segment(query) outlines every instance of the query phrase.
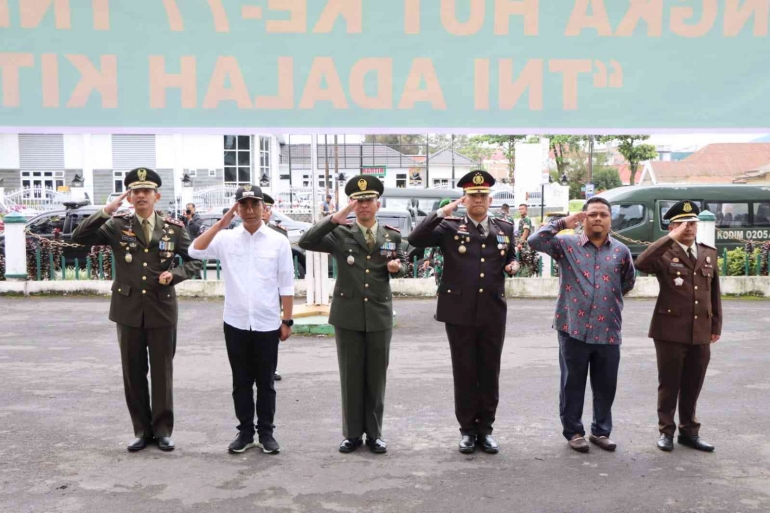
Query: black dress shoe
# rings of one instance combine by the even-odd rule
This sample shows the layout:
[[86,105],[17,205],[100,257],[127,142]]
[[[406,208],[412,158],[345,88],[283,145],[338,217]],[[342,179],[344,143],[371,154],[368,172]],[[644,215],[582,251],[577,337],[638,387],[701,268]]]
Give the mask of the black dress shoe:
[[339,447],[339,452],[346,453],[350,453],[354,451],[363,444],[362,440],[359,436],[359,438],[350,439],[346,439],[342,441]]
[[490,454],[497,454],[499,451],[499,447],[497,443],[491,435],[481,435],[477,437],[476,444],[481,447],[484,452]]
[[282,377],[280,373],[276,371],[275,373],[274,371],[274,380],[277,381],[281,381],[282,379]]
[[673,436],[668,434],[662,433],[657,443],[658,448],[663,451],[667,452],[671,452],[674,448],[673,443]]
[[387,446],[385,441],[380,438],[375,439],[371,439],[367,436],[366,444],[373,453],[378,454],[382,454],[387,452]]
[[466,454],[470,454],[474,452],[476,447],[476,435],[462,435],[461,439],[458,446],[461,453]]
[[136,438],[130,442],[127,447],[127,450],[131,452],[136,452],[144,449],[147,445],[152,439],[144,438]]
[[710,452],[714,451],[715,447],[702,440],[699,436],[690,436],[679,434],[677,440],[679,444],[687,446],[697,450],[706,452]]
[[175,448],[175,444],[171,437],[159,437],[157,440],[159,449],[163,451],[173,451]]

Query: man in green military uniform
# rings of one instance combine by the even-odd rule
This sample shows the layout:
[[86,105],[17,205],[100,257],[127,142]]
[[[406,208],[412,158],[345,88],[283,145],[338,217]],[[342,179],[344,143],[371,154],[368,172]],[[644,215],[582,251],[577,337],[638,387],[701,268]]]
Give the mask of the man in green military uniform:
[[[332,300],[329,322],[334,326],[341,380],[344,439],[339,448],[340,452],[347,453],[356,450],[362,443],[362,435],[366,433],[366,444],[373,453],[384,453],[387,449],[385,441],[381,438],[385,388],[393,321],[392,299],[389,278],[402,276],[406,272],[405,258],[401,248],[401,235],[398,229],[378,224],[376,214],[380,207],[379,199],[384,189],[382,182],[374,176],[360,175],[349,180],[344,190],[350,201],[347,207],[319,222],[305,233],[299,241],[299,246],[306,250],[329,253],[337,261],[338,273]],[[355,211],[356,220],[348,224],[347,216]]]
[[[73,233],[73,241],[84,245],[110,245],[113,250],[116,274],[113,284],[109,318],[116,323],[121,356],[125,395],[136,438],[128,446],[129,451],[140,451],[152,440],[157,440],[160,450],[171,451],[176,447],[171,437],[174,423],[172,390],[173,364],[176,342],[177,306],[174,285],[194,276],[201,267],[200,262],[192,260],[187,253],[191,240],[182,222],[156,214],[154,207],[161,196],[157,190],[161,185],[161,177],[149,168],[138,168],[129,172],[124,181],[127,192],[82,222]],[[135,213],[116,213],[125,198],[135,207]],[[152,385],[151,398],[147,380],[148,365],[148,351]],[[180,267],[174,267],[177,254],[185,263]]]
[[533,232],[533,224],[531,220],[528,216],[528,209],[527,205],[522,203],[519,207],[520,218],[518,223],[516,248],[519,253],[522,269],[526,268],[527,272],[526,276],[533,276],[537,274],[537,268],[536,253],[530,247],[527,240]]
[[505,202],[501,207],[499,211],[494,215],[495,218],[503,220],[508,222],[515,225],[515,221],[510,214],[510,206]]

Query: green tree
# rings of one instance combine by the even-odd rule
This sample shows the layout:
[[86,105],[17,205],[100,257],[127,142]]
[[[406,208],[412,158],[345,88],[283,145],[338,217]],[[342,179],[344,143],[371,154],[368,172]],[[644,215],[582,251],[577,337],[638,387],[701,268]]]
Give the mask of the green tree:
[[597,170],[594,170],[593,177],[593,182],[595,186],[595,190],[599,192],[619,187],[623,185],[617,169],[610,167],[603,167]]
[[406,155],[426,155],[426,135],[364,135],[364,143],[375,143],[382,144]]
[[607,143],[618,142],[618,150],[624,157],[630,168],[630,185],[635,185],[635,180],[638,168],[640,163],[649,160],[654,159],[658,155],[654,145],[646,144],[636,144],[637,141],[643,141],[647,140],[651,137],[647,135],[617,135],[613,136],[605,136],[600,138],[599,142],[606,144]]
[[508,160],[509,178],[513,181],[515,166],[515,147],[516,143],[526,139],[526,136],[522,135],[481,135],[470,138],[473,142],[490,146],[493,148],[501,148]]

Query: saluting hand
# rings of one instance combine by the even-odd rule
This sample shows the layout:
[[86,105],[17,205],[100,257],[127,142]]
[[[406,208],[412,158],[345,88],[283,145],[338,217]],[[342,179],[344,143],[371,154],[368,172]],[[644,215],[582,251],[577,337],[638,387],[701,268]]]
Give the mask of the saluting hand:
[[122,195],[117,198],[104,207],[104,212],[109,215],[110,215],[118,211],[121,206],[123,201],[127,198],[130,193],[130,189],[125,191]]
[[579,225],[586,219],[587,215],[585,212],[580,212],[573,214],[564,218],[565,227],[568,229],[575,229]]
[[673,230],[669,232],[670,237],[674,239],[675,241],[680,242],[687,228],[687,222],[679,222],[681,223],[676,223],[677,225]]
[[390,273],[394,274],[399,272],[401,268],[401,264],[400,260],[396,259],[389,261],[387,265],[387,268]]
[[450,216],[455,209],[460,205],[464,205],[466,196],[464,196],[444,206],[442,210],[444,211],[445,216]]
[[357,200],[353,199],[348,204],[346,207],[340,210],[332,216],[332,222],[339,225],[346,223],[348,215],[354,210],[358,202]]
[[227,229],[232,222],[236,214],[238,203],[236,202],[224,215],[218,222],[220,229]]

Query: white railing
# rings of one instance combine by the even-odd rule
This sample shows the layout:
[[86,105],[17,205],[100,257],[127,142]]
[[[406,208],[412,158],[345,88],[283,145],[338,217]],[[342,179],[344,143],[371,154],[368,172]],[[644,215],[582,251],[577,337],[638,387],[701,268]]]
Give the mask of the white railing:
[[197,209],[201,211],[218,207],[228,207],[232,205],[237,188],[237,186],[232,184],[221,185],[195,190],[193,194],[193,202]]
[[24,210],[31,210],[44,211],[62,208],[63,202],[71,200],[71,196],[48,188],[34,187],[36,188],[22,188],[4,195],[5,207],[11,210],[23,211]]

